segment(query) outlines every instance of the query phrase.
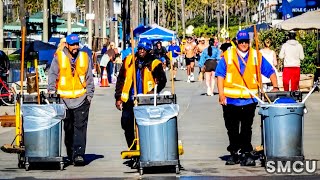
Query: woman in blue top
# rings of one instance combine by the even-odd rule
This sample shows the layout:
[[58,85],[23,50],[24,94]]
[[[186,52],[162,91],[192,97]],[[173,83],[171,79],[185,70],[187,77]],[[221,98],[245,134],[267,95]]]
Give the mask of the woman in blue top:
[[200,69],[201,67],[202,71],[205,71],[205,76],[207,88],[207,95],[209,96],[213,96],[214,85],[215,81],[215,71],[218,61],[220,58],[220,52],[214,45],[214,40],[212,37],[209,41],[209,47],[205,49],[204,50],[201,55],[199,63],[198,62]]

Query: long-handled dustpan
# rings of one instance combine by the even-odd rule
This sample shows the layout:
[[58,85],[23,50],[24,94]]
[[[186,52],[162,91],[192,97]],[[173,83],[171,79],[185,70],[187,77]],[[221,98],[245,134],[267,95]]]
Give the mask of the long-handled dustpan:
[[[139,158],[140,156],[140,149],[139,142],[138,129],[135,121],[134,119],[134,124],[135,138],[131,146],[130,146],[128,150],[124,151],[121,152],[121,155],[122,159],[130,159]],[[131,27],[130,38],[131,36],[132,57],[133,71],[134,72],[133,74],[134,92],[134,106],[136,106],[138,105],[137,100],[137,90],[136,79],[135,60],[134,47],[133,30]],[[131,148],[135,147],[133,146],[136,145],[136,149],[134,150]]]

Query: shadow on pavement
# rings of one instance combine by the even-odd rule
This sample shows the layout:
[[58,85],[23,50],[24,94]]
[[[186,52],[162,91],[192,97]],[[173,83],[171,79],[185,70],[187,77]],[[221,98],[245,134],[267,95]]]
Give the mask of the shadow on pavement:
[[91,154],[85,154],[84,158],[85,162],[85,165],[89,165],[92,161],[103,158],[105,157],[103,155]]

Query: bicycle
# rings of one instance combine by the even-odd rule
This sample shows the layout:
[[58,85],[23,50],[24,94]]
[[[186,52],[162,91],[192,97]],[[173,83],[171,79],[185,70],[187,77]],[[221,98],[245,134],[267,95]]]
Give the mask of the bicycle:
[[4,104],[8,106],[13,106],[15,103],[14,99],[15,100],[13,91],[9,88],[6,82],[2,80],[1,75],[0,78],[0,99],[2,102]]

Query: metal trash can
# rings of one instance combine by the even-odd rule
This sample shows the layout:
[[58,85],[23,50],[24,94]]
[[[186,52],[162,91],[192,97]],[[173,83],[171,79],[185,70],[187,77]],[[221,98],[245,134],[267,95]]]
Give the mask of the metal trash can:
[[261,104],[260,107],[259,113],[261,116],[263,123],[263,129],[264,153],[266,157],[266,160],[304,160],[303,149],[303,135],[304,115],[305,103],[298,103],[294,102],[284,103],[286,101],[278,101],[283,103],[275,104]]
[[63,161],[61,156],[62,122],[61,122],[65,117],[66,113],[66,109],[64,104],[48,104],[44,105],[34,104],[23,104],[22,107],[24,139],[25,150],[26,166],[26,170],[28,170],[29,162],[60,162],[62,165],[63,170]]
[[177,117],[179,110],[179,106],[176,104],[164,104],[156,106],[140,106],[134,107],[134,112],[139,132],[140,152],[140,166],[142,167],[178,165],[179,163],[178,144],[177,121]]

